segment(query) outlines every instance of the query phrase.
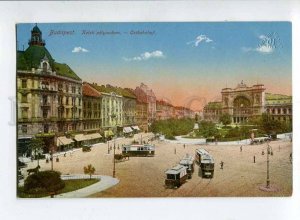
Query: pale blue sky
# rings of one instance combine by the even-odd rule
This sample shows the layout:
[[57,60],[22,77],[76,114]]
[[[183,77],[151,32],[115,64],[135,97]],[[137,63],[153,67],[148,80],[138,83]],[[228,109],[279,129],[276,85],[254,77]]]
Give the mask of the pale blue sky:
[[[259,82],[266,85],[267,91],[287,94],[291,94],[292,58],[291,23],[287,22],[224,22],[184,23],[77,23],[37,24],[43,34],[43,38],[46,42],[46,47],[58,62],[68,63],[71,67],[84,81],[95,81],[100,84],[105,84],[109,83],[121,86],[134,87],[142,81],[154,88],[158,96],[167,96],[174,102],[182,103],[187,96],[195,95],[204,96],[209,100],[220,95],[220,91],[224,86],[235,87],[237,82],[242,80],[249,85]],[[26,49],[31,30],[35,24],[18,24],[17,29],[17,38],[20,50],[24,44]],[[49,35],[51,31],[74,31],[74,35]],[[116,35],[96,35],[97,31],[110,31],[121,32]],[[130,34],[132,31],[149,31],[154,34]],[[82,30],[95,32],[90,35],[83,35]]]

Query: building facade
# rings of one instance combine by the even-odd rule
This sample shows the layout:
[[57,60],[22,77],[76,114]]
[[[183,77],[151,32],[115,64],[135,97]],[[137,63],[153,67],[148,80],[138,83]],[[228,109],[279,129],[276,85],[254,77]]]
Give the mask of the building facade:
[[136,105],[136,123],[137,125],[142,131],[147,132],[148,132],[148,103],[145,101],[141,100],[137,100]]
[[24,51],[17,51],[17,71],[16,75],[17,81],[17,114],[18,140],[25,138],[30,138],[37,136],[44,138],[47,147],[56,148],[56,137],[65,135],[69,132],[82,130],[82,81],[67,64],[59,63],[54,60],[49,52],[45,47],[46,43],[42,38],[42,33],[36,25],[31,32],[31,38],[29,41],[29,47]]
[[147,102],[148,104],[148,123],[151,123],[156,120],[156,97],[152,89],[151,89],[146,85],[143,83],[141,83],[141,85],[137,87],[136,88],[134,92],[138,100],[143,100]]
[[[115,88],[110,85],[105,85],[107,86],[102,85],[100,86],[95,83],[90,84],[90,85],[99,92],[100,92],[102,97],[101,102],[101,119],[102,131],[104,135],[105,136],[112,135],[116,135],[118,130],[118,128],[123,127],[123,97],[119,94]],[[108,133],[104,131],[111,131],[114,133]]]
[[174,114],[174,106],[171,104],[163,100],[157,100],[156,103],[156,120],[165,120],[173,118]]
[[101,111],[102,97],[100,92],[95,89],[88,83],[84,82],[82,87],[83,93],[83,131],[87,133],[90,132],[100,132],[102,127],[101,120]]
[[271,116],[272,119],[292,123],[292,96],[283,95],[279,94],[274,94],[266,93],[266,105],[265,110],[266,108],[266,113]]
[[291,120],[292,116],[292,97],[283,95],[276,95],[268,93],[264,93],[266,89],[263,84],[257,84],[249,87],[242,82],[235,88],[225,88],[221,90],[222,97],[222,101],[218,102],[210,102],[204,107],[203,112],[203,116],[205,120],[209,120],[217,122],[222,114],[229,114],[231,117],[232,123],[237,124],[246,122],[252,117],[258,116],[264,113],[268,113],[272,115],[274,119],[277,119],[287,121]]

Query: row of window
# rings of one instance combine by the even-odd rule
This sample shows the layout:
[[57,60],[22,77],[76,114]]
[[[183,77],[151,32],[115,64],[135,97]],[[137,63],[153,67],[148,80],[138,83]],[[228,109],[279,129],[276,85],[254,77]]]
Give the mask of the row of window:
[[286,108],[281,109],[283,108],[273,108],[271,109],[267,109],[267,113],[272,114],[292,114],[292,111],[289,107],[288,109]]
[[[78,94],[81,94],[81,87],[71,86],[70,87],[67,83],[65,86],[65,92],[68,93],[69,93],[70,90],[73,94],[76,94],[76,89]],[[48,81],[42,81],[41,84],[41,88],[44,89],[50,89],[50,85]],[[28,83],[27,85],[28,80],[26,79],[22,79],[21,82],[21,88],[25,89],[28,88]],[[58,89],[59,91],[63,91],[63,83],[58,83]],[[32,79],[32,88],[34,88],[34,82]]]
[[[76,116],[80,117],[81,115],[81,109],[75,110],[67,108],[66,107],[66,111],[60,110],[62,109],[58,109],[58,118],[60,119],[65,117],[68,118],[76,118]],[[22,108],[21,111],[21,115],[22,119],[28,119],[28,108]],[[48,109],[44,109],[43,108],[42,113],[43,118],[48,118],[50,111]],[[64,116],[64,112],[66,113],[66,116]]]
[[[77,128],[76,124],[72,125],[72,124],[67,125],[59,124],[58,127],[58,132],[63,132],[67,131],[76,130]],[[44,129],[42,130],[40,131],[47,134],[50,130],[50,128],[48,124],[44,124],[42,128]],[[28,134],[28,125],[22,125],[21,128],[22,134]]]
[[[67,105],[72,104],[70,105],[75,106],[76,104],[76,98],[74,97],[71,98],[71,102],[70,103],[70,98],[68,97],[66,97],[65,105]],[[43,95],[42,98],[42,105],[47,105],[51,102],[48,101],[48,97],[47,95]],[[21,99],[21,103],[27,103],[28,101],[27,94],[22,94]],[[64,105],[63,101],[63,97],[62,96],[58,96],[58,104],[60,105]],[[78,105],[81,106],[81,99],[78,99]]]
[[101,123],[87,123],[89,124],[84,124],[84,130],[89,129],[97,129],[101,128]]

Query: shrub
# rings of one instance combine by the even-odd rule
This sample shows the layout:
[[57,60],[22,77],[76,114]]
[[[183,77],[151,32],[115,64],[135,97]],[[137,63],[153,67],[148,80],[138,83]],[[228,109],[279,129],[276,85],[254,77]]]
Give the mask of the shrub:
[[93,173],[94,174],[95,173],[95,169],[90,163],[88,166],[84,167],[84,173],[90,175],[90,180],[91,178]]
[[55,192],[63,188],[64,188],[65,184],[60,177],[60,172],[54,171],[42,171],[31,175],[27,177],[27,178],[24,183],[24,191],[28,193],[32,193],[37,194],[35,193],[51,192]]

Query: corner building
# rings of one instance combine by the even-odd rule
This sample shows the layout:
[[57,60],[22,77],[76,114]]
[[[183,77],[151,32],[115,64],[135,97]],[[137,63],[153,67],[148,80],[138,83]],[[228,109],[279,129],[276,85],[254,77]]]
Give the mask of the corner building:
[[17,81],[17,119],[18,147],[20,148],[24,140],[29,140],[35,136],[43,138],[48,150],[57,148],[56,137],[68,135],[74,131],[78,131],[82,130],[82,80],[76,74],[67,64],[56,62],[51,55],[45,46],[46,44],[42,37],[42,33],[36,24],[31,33],[31,37],[29,41],[29,47],[24,51],[17,51],[17,71],[16,75]]

